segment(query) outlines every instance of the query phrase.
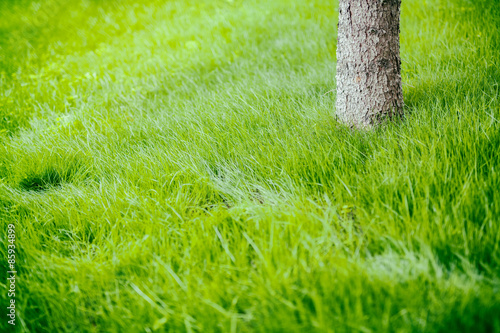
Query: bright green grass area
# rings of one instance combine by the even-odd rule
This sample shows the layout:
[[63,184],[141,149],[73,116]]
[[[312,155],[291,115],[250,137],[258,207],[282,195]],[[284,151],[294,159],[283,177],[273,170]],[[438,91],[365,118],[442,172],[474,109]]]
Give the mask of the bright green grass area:
[[[334,120],[337,2],[328,0],[122,1],[87,0],[3,1],[0,5],[0,171],[1,271],[7,272],[7,224],[15,223],[18,279],[16,284],[17,330],[45,332],[500,332],[500,6],[497,0],[403,0],[401,35],[406,119],[371,132],[353,132]],[[0,322],[0,331],[11,329],[4,314]],[[0,299],[4,313],[9,300],[3,290]]]

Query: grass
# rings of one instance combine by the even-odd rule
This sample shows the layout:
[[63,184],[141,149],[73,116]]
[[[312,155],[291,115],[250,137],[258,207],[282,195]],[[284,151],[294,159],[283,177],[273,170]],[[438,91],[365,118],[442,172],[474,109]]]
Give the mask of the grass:
[[[52,0],[41,2],[4,0],[0,6],[0,220],[4,231],[10,222],[16,225],[16,284],[17,330],[35,332],[500,332],[500,123],[500,11],[497,0],[403,0],[401,35],[406,120],[369,132],[352,132],[334,120],[334,89],[337,3],[325,0],[144,1]],[[7,232],[0,234],[2,259],[7,256]],[[5,318],[0,321],[1,331],[12,329]],[[9,301],[5,291],[0,297],[4,307]],[[1,259],[0,267],[7,272],[7,260]]]

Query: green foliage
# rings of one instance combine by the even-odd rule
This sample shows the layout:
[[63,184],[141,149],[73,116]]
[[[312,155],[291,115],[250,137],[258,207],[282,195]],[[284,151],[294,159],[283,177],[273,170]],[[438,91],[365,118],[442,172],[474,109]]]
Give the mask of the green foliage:
[[[18,328],[36,332],[464,332],[500,332],[500,168],[500,54],[500,8],[496,1],[403,0],[401,38],[406,119],[371,132],[352,132],[334,120],[336,4],[328,0],[170,1],[25,0],[1,2],[0,20],[0,221],[5,231],[8,223],[16,223]],[[6,233],[0,233],[0,253],[6,258]],[[7,271],[7,260],[0,260],[0,269]],[[6,331],[8,323],[2,319],[0,328]]]

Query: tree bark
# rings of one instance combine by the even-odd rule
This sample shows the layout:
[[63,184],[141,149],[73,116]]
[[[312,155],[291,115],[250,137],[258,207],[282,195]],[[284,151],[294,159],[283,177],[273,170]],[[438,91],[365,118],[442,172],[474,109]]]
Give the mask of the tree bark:
[[400,27],[400,12],[401,0],[339,0],[339,15],[337,57],[337,71],[336,76],[337,88],[336,112],[340,121],[352,127],[361,128],[369,128],[380,123],[384,120],[403,115],[403,101],[402,86],[400,70],[401,66],[399,38]]

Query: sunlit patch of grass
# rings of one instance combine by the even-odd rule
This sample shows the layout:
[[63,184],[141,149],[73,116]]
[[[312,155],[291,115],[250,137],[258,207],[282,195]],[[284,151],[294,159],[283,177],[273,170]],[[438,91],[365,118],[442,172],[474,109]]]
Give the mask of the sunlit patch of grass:
[[[500,154],[499,53],[499,9],[490,1],[404,1],[401,31],[404,89],[407,119],[370,132],[353,132],[334,120],[336,4],[329,1],[75,1],[43,1],[4,2],[0,15],[0,43],[0,222],[16,224],[19,281],[16,302],[21,327],[31,331],[92,331],[351,332],[479,331],[499,333],[500,217]],[[4,236],[0,236],[0,253],[6,252]]]

